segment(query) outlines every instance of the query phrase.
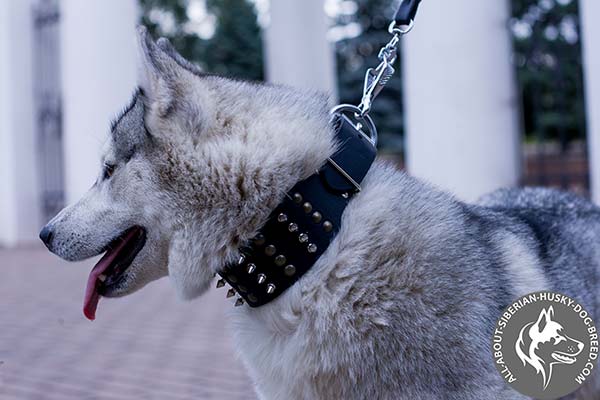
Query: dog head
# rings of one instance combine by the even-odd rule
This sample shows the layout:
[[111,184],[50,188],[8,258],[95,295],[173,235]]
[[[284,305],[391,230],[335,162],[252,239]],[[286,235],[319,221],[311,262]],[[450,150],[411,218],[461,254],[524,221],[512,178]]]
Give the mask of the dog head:
[[555,364],[574,364],[577,356],[582,350],[585,345],[581,342],[568,336],[560,323],[554,320],[554,310],[551,305],[548,309],[542,309],[537,320],[526,325],[521,330],[516,345],[516,352],[524,365],[528,364],[535,368],[538,373],[542,374],[544,387],[545,389],[550,381],[552,373],[552,369]]
[[193,298],[205,291],[216,271],[239,256],[238,248],[252,238],[287,191],[298,181],[314,173],[334,150],[333,135],[329,123],[327,98],[315,93],[304,93],[286,88],[235,81],[203,74],[183,58],[163,39],[154,43],[143,27],[138,32],[140,60],[139,87],[130,103],[112,125],[110,136],[103,152],[101,168],[94,186],[76,203],[64,209],[43,228],[40,236],[52,252],[67,260],[79,260],[107,252],[89,276],[86,305],[94,311],[98,296],[114,297],[129,294],[155,279],[169,274],[182,298]]

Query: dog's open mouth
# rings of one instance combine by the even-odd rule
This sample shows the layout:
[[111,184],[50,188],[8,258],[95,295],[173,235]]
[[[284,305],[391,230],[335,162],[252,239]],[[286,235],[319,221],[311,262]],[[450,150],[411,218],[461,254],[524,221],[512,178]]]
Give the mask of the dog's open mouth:
[[567,364],[572,364],[576,362],[576,358],[572,357],[571,356],[561,352],[554,352],[553,351],[552,356],[556,361]]
[[104,255],[91,271],[88,278],[84,300],[83,312],[88,319],[94,320],[97,307],[101,295],[107,292],[111,286],[118,284],[124,273],[144,246],[146,241],[146,232],[144,228],[138,226],[134,226],[123,233],[109,244]]

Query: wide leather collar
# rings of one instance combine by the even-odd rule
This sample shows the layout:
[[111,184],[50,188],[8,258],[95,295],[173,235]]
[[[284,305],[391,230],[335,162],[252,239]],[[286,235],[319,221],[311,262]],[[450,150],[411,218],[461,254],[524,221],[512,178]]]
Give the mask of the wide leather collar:
[[376,149],[366,135],[357,129],[353,123],[344,116],[338,114],[333,122],[338,144],[338,149],[317,172],[294,186],[286,195],[283,200],[271,214],[257,236],[240,250],[241,256],[238,262],[224,266],[219,274],[222,278],[217,283],[217,287],[224,287],[226,282],[231,286],[227,293],[227,297],[240,296],[234,304],[241,305],[245,302],[252,307],[257,307],[272,301],[302,277],[315,263],[326,250],[340,229],[344,210],[354,195],[361,190],[360,185],[368,171],[376,155]]

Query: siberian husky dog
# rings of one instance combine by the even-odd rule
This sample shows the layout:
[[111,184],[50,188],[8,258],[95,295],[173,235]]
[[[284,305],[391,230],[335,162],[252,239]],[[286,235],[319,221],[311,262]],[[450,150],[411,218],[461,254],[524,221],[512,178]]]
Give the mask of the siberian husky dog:
[[[503,309],[516,298],[530,292],[551,289],[573,297],[594,312],[597,290],[595,278],[600,265],[600,209],[575,195],[547,189],[500,190],[471,205],[465,203],[380,161],[375,161],[362,184],[362,188],[345,209],[340,232],[309,272],[274,301],[260,307],[231,307],[231,320],[236,346],[261,399],[519,399],[523,397],[508,387],[496,370],[491,353],[492,328]],[[329,121],[327,97],[280,86],[255,84],[206,75],[178,55],[164,38],[154,43],[144,28],[139,28],[140,82],[131,102],[112,125],[97,180],[87,194],[53,218],[39,234],[51,251],[67,260],[80,260],[107,252],[90,273],[84,307],[85,314],[93,319],[99,298],[124,296],[167,274],[182,299],[194,299],[208,290],[216,272],[239,257],[239,248],[253,238],[289,189],[318,170],[337,147]]]

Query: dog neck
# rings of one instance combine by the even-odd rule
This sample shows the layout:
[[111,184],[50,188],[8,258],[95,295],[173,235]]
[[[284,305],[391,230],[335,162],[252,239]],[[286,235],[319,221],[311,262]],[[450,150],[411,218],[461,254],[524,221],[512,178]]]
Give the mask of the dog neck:
[[245,301],[252,307],[258,307],[271,301],[284,292],[306,273],[326,250],[341,226],[343,212],[354,195],[360,191],[360,184],[368,171],[375,157],[376,149],[365,134],[361,132],[345,117],[336,117],[334,129],[340,147],[316,173],[297,183],[286,195],[283,200],[270,215],[267,221],[250,243],[240,249],[241,255],[238,262],[225,265],[219,273],[223,279],[218,281],[217,287],[223,287],[227,281],[232,287],[227,293],[227,298],[240,294],[235,305],[242,305]]

